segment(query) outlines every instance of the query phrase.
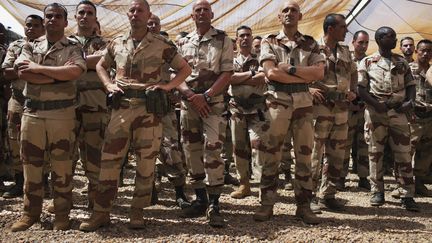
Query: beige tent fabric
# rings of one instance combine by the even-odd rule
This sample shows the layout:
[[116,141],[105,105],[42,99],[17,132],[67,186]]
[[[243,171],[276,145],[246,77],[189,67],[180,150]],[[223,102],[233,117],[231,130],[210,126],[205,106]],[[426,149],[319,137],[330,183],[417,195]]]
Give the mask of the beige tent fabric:
[[[350,44],[354,32],[361,29],[369,31],[371,39],[368,54],[376,51],[377,47],[374,41],[374,31],[384,25],[394,28],[398,34],[399,39],[408,35],[418,41],[424,38],[432,39],[432,0],[370,0],[368,5],[363,9],[349,25],[349,31],[345,43]],[[255,35],[264,35],[277,32],[282,28],[276,16],[284,1],[280,0],[208,0],[212,5],[214,15],[213,26],[226,31],[230,36],[234,38],[236,28],[241,25],[251,26]],[[325,16],[330,13],[340,13],[346,15],[355,7],[359,0],[298,0],[303,16],[299,28],[302,33],[310,35],[317,39],[323,35],[322,22]],[[168,32],[172,38],[181,31],[193,31],[194,24],[190,17],[194,0],[149,0],[152,12],[161,18],[162,29]],[[128,31],[129,25],[126,14],[129,1],[119,0],[92,0],[97,6],[97,15],[102,27],[102,34],[109,38]],[[35,13],[41,15],[45,5],[54,1],[42,0],[1,0],[0,4],[22,23],[27,15]],[[67,29],[68,34],[73,33],[76,27],[74,16],[77,0],[56,0],[68,9],[69,25]]]
[[[279,31],[281,27],[277,18],[277,14],[283,2],[282,0],[210,0],[214,14],[213,26],[224,30],[232,37],[234,37],[236,28],[241,25],[247,25],[251,27],[256,35],[263,35]],[[173,37],[181,31],[186,31],[191,32],[194,28],[194,24],[190,17],[192,10],[193,0],[149,0],[152,12],[161,18],[162,29],[166,31]],[[322,20],[328,13],[335,12],[344,14],[348,14],[357,1],[353,0],[324,1],[322,0],[299,0],[304,15],[300,25],[300,30],[304,33],[318,38],[322,33]],[[113,37],[128,30],[129,26],[126,14],[129,1],[103,0],[96,0],[92,1],[97,5],[97,15],[102,27],[103,36],[109,37]],[[42,11],[45,5],[54,1],[34,0],[2,0],[0,4],[22,23],[28,14],[37,13],[42,15]],[[69,25],[67,29],[67,33],[72,33],[76,26],[74,19],[75,8],[78,1],[63,0],[59,0],[68,10]]]

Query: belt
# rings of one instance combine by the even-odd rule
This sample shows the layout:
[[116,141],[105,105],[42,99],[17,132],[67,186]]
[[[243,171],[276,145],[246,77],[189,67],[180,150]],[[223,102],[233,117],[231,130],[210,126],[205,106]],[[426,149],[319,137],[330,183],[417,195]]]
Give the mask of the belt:
[[77,90],[80,91],[95,90],[104,89],[104,85],[100,82],[77,82]]
[[25,99],[24,106],[30,109],[41,110],[52,110],[65,108],[73,106],[76,104],[76,100],[74,99],[63,100],[43,101],[36,100],[30,99]]
[[265,97],[248,98],[232,97],[235,102],[241,106],[246,109],[250,109],[253,108],[254,105],[259,104],[264,104],[265,100]]
[[128,98],[138,98],[145,99],[146,97],[145,90],[128,89],[123,91],[125,92],[122,95],[123,97]]
[[289,94],[293,93],[304,92],[308,92],[309,90],[309,86],[306,84],[284,84],[277,82],[275,82],[271,81],[268,85],[268,90],[273,91],[279,91],[289,93]]

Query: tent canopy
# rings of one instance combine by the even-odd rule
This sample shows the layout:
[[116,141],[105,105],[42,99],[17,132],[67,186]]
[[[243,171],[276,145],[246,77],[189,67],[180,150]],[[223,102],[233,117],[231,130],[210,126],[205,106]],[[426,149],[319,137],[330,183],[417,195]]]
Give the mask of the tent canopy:
[[[349,23],[349,33],[346,39],[346,43],[350,43],[354,32],[361,29],[368,31],[371,37],[370,53],[376,49],[373,39],[375,30],[382,26],[389,26],[395,29],[400,40],[403,36],[411,36],[417,41],[426,38],[432,39],[432,30],[430,26],[432,22],[432,0],[329,0],[325,1],[319,0],[298,0],[304,18],[300,21],[299,30],[303,33],[319,38],[323,35],[322,23],[325,16],[330,13],[340,13],[346,15],[353,12],[354,8],[358,8],[362,1],[367,3]],[[217,28],[225,30],[230,36],[234,38],[236,28],[241,25],[248,25],[253,29],[254,35],[263,35],[279,31],[281,27],[277,17],[277,13],[282,5],[283,0],[210,0],[214,14],[213,25]],[[194,0],[149,0],[152,13],[160,17],[163,30],[167,31],[172,39],[180,31],[190,32],[195,28],[191,16]],[[102,28],[103,35],[109,38],[128,31],[129,25],[126,14],[128,7],[129,1],[119,0],[93,0],[97,7],[97,15]],[[42,15],[42,11],[45,5],[52,2],[44,0],[2,0],[0,4],[19,21],[23,24],[25,17],[32,13]],[[76,28],[74,17],[77,0],[59,0],[58,2],[66,6],[68,12],[69,25],[67,29],[68,34],[73,33]]]

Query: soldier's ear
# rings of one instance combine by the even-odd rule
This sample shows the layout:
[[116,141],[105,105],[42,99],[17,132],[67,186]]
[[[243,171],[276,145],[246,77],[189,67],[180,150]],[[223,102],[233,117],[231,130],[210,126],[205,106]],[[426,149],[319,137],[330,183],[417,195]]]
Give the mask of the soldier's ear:
[[299,21],[302,20],[302,15],[303,17],[302,13],[299,13],[299,20],[298,18]]
[[68,25],[68,20],[66,18],[64,27],[67,27]]

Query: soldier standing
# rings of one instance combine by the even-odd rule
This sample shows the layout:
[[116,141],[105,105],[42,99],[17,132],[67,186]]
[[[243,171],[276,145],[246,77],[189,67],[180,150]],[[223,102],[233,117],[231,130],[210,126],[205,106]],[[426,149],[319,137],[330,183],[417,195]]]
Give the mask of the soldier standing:
[[432,58],[432,41],[425,39],[418,42],[416,48],[417,60],[409,64],[416,83],[416,100],[414,109],[416,118],[415,122],[411,123],[411,140],[413,157],[414,161],[415,191],[417,195],[428,197],[432,197],[432,192],[426,188],[424,181],[429,174],[432,163],[432,154],[430,150],[432,147],[432,79],[426,77],[427,70],[431,68],[430,62]]
[[76,7],[75,19],[77,23],[77,33],[68,37],[75,41],[82,49],[86,58],[87,68],[87,73],[79,78],[77,82],[77,87],[79,94],[79,103],[77,109],[77,140],[76,142],[79,147],[80,159],[89,182],[88,187],[88,207],[93,208],[94,199],[97,187],[100,168],[101,152],[104,136],[105,128],[109,118],[106,103],[106,93],[103,85],[100,81],[95,70],[96,64],[100,59],[102,55],[102,50],[106,47],[106,42],[102,37],[95,34],[94,29],[97,19],[97,14],[95,5],[90,1],[83,0]]
[[221,157],[222,144],[225,140],[226,120],[222,115],[224,111],[223,92],[230,80],[233,69],[233,48],[231,39],[222,31],[211,27],[211,21],[214,16],[210,4],[204,0],[200,0],[194,3],[192,17],[196,26],[196,30],[188,35],[183,39],[184,43],[180,48],[181,53],[192,68],[192,73],[178,89],[186,99],[182,101],[181,116],[181,129],[182,141],[186,162],[190,170],[191,184],[195,191],[196,197],[191,206],[183,210],[183,217],[197,217],[202,216],[206,213],[210,226],[219,227],[224,226],[224,220],[219,211],[219,199],[224,183],[224,163]]
[[249,168],[252,157],[251,150],[251,145],[256,140],[257,132],[260,128],[264,119],[265,101],[264,93],[266,89],[265,80],[265,74],[262,72],[258,72],[259,62],[256,55],[251,53],[252,45],[252,31],[250,27],[246,26],[239,26],[236,31],[237,41],[239,45],[239,51],[237,55],[234,59],[234,69],[235,73],[232,75],[230,85],[228,91],[230,98],[228,105],[229,111],[231,113],[230,122],[234,155],[234,160],[239,178],[240,182],[240,187],[229,195],[234,198],[242,198],[251,195],[250,185],[249,180],[251,172]]
[[[107,91],[112,94],[112,109],[111,118],[108,124],[102,149],[101,164],[98,187],[94,204],[93,212],[89,220],[80,224],[80,231],[93,231],[100,227],[107,225],[110,221],[110,213],[118,188],[119,176],[122,164],[130,146],[134,149],[137,158],[136,167],[135,187],[129,214],[129,227],[133,229],[143,228],[145,224],[143,217],[143,208],[150,205],[154,174],[155,160],[160,147],[162,132],[161,118],[167,111],[167,99],[165,91],[169,91],[183,81],[190,73],[190,68],[172,44],[158,34],[154,34],[148,31],[147,22],[151,15],[148,2],[144,0],[132,0],[129,6],[127,14],[131,27],[130,32],[113,39],[107,47],[107,50],[96,66],[96,70]],[[168,83],[160,83],[162,74],[161,70],[164,63],[169,63],[170,67],[178,71],[177,75]],[[112,81],[107,70],[113,66],[116,70],[115,80]]]
[[277,177],[282,154],[281,147],[288,133],[292,134],[295,157],[295,177],[293,183],[297,207],[296,215],[306,223],[317,224],[320,220],[310,211],[310,202],[312,195],[311,158],[313,143],[313,129],[312,96],[309,92],[308,84],[315,80],[321,80],[324,75],[324,57],[320,55],[318,45],[312,37],[301,34],[298,30],[298,23],[302,16],[299,5],[294,1],[285,1],[279,12],[278,17],[283,27],[279,33],[269,35],[261,42],[261,55],[260,60],[267,78],[269,79],[267,96],[268,116],[271,126],[262,128],[267,130],[271,146],[268,150],[276,154],[270,161],[261,161],[260,198],[261,205],[255,213],[254,219],[260,221],[268,220],[273,214],[273,208],[277,194]]
[[402,52],[405,59],[408,63],[414,62],[413,55],[415,50],[415,46],[414,39],[411,37],[407,36],[403,38],[402,38],[400,42],[400,51]]
[[18,40],[10,44],[4,61],[2,67],[5,71],[5,79],[11,81],[12,95],[8,103],[8,110],[7,119],[8,123],[7,128],[7,132],[9,143],[12,162],[12,169],[14,173],[15,181],[15,185],[2,195],[5,198],[12,198],[22,196],[23,192],[24,179],[22,162],[20,158],[20,135],[21,121],[24,105],[25,98],[23,94],[23,90],[25,85],[25,81],[19,79],[13,68],[15,62],[21,53],[23,47],[27,42],[31,42],[45,34],[45,30],[42,17],[35,15],[29,15],[25,20],[24,33],[25,31],[26,38]]
[[[340,183],[340,188],[344,188],[344,181],[348,174],[350,159],[350,155],[351,153],[353,164],[353,171],[355,170],[359,178],[358,187],[370,191],[370,184],[367,178],[369,174],[369,169],[368,150],[366,142],[364,140],[364,113],[365,105],[358,95],[357,98],[351,102],[349,106],[348,123],[348,134],[345,151],[344,166]],[[358,68],[361,60],[365,57],[369,42],[369,36],[366,31],[360,30],[355,33],[352,42],[354,49],[351,55],[352,59],[356,64]]]
[[[321,184],[317,196],[320,202],[311,204],[315,207],[325,208],[338,211],[343,210],[343,205],[338,202],[335,198],[336,191],[336,186],[340,179],[343,168],[343,163],[345,152],[345,143],[347,138],[348,128],[348,103],[356,98],[355,87],[357,79],[357,69],[355,64],[352,60],[348,46],[340,45],[338,41],[344,41],[347,30],[344,16],[339,14],[328,14],[324,20],[323,28],[324,30],[324,36],[318,43],[320,46],[320,51],[326,58],[326,70],[324,79],[316,82],[312,84],[310,89],[314,99],[314,113],[315,123],[314,146],[312,154],[313,182],[316,186],[321,171]],[[322,170],[319,169],[323,159]]]
[[[5,139],[6,125],[5,119],[6,121],[5,111],[6,105],[5,94],[4,89],[7,82],[4,77],[5,75],[3,69],[0,69],[0,190],[3,192],[5,189],[3,182],[5,177],[8,173],[8,169],[6,163],[6,158]],[[4,25],[0,23],[0,63],[2,63],[6,55],[8,47],[6,43],[7,39],[7,33]]]
[[360,97],[368,104],[365,111],[366,131],[365,135],[369,150],[370,172],[371,190],[373,195],[370,201],[372,206],[379,206],[385,204],[384,189],[384,183],[383,156],[385,144],[388,144],[394,153],[394,164],[396,181],[398,181],[402,207],[410,211],[419,211],[419,207],[415,202],[413,198],[414,194],[414,189],[413,172],[411,162],[410,130],[406,114],[412,110],[415,100],[416,92],[415,81],[412,76],[408,63],[402,56],[392,53],[397,41],[395,31],[389,27],[380,27],[375,34],[375,39],[379,48],[377,52],[365,58],[361,61],[358,73],[358,89]]
[[[184,165],[178,139],[177,121],[177,117],[174,109],[175,105],[174,101],[170,99],[171,107],[167,115],[162,118],[162,139],[159,156],[159,160],[163,163],[159,167],[159,172],[164,172],[168,176],[168,180],[172,183],[175,189],[176,199],[176,203],[180,208],[184,208],[190,205],[184,192],[185,182],[186,184],[186,172],[183,165]],[[147,25],[150,32],[157,34],[161,32],[161,26],[159,17],[153,14],[152,13]],[[169,65],[165,63],[161,75],[161,82],[169,83],[171,77],[171,73]],[[174,93],[171,91],[171,97],[174,97]]]
[[72,195],[72,149],[75,139],[74,129],[75,123],[76,88],[75,81],[86,69],[86,64],[79,46],[64,37],[64,30],[67,25],[67,10],[61,5],[57,3],[51,3],[44,8],[44,24],[46,28],[46,36],[37,39],[32,43],[25,44],[21,54],[15,63],[19,78],[27,82],[24,90],[25,102],[21,131],[21,155],[23,163],[24,179],[24,211],[22,217],[11,226],[12,231],[19,231],[26,230],[39,220],[42,208],[43,194],[43,185],[42,178],[43,174],[44,154],[47,148],[52,171],[52,180],[54,191],[54,207],[55,211],[54,230],[67,230],[70,226],[69,214]]

